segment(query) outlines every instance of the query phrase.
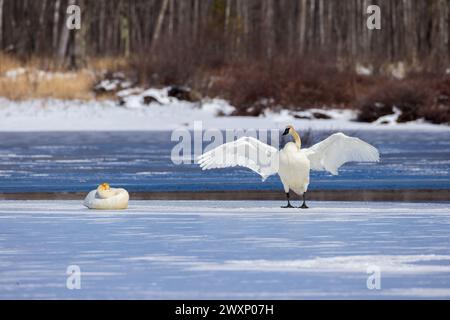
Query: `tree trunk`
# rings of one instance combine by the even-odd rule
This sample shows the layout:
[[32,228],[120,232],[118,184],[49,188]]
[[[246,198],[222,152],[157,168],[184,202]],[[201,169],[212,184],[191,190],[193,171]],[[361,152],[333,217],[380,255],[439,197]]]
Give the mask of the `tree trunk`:
[[99,0],[98,25],[98,40],[97,44],[98,50],[99,53],[103,51],[104,49],[105,38],[105,34],[104,29],[106,24],[105,21],[105,13],[106,9],[105,0]]
[[172,39],[174,32],[173,33],[174,27],[174,10],[175,6],[174,4],[174,0],[169,0],[169,23],[168,30],[169,38]]
[[52,42],[52,46],[55,53],[57,51],[58,43],[58,36],[59,20],[60,0],[56,0],[55,2],[53,20],[53,27]]
[[[58,62],[58,66],[60,67],[64,65],[65,59],[68,49],[70,37],[70,31],[67,27],[65,21],[62,24],[62,25],[60,40],[58,48],[58,54],[57,58]],[[68,6],[76,4],[76,0],[69,0],[68,2]]]
[[273,0],[266,0],[264,1],[265,5],[263,8],[264,8],[265,12],[264,23],[264,27],[266,38],[266,56],[270,59],[273,55],[274,41],[274,5]]
[[439,33],[440,37],[439,42],[439,48],[440,50],[439,55],[442,60],[442,64],[444,64],[448,62],[448,30],[449,26],[448,23],[449,9],[447,0],[440,0],[439,5],[440,20],[439,27]]
[[38,53],[45,47],[44,42],[45,44],[45,38],[44,40],[45,34],[45,15],[47,3],[47,0],[42,0],[42,5],[40,10],[39,21],[39,25],[40,27],[38,31],[37,39],[36,50]]
[[319,17],[318,21],[319,25],[319,36],[320,46],[323,46],[325,41],[324,26],[325,19],[324,18],[324,2],[323,0],[319,0]]
[[163,22],[165,13],[168,6],[168,0],[163,0],[158,16],[157,21],[153,34],[150,51],[153,51],[156,45],[159,38],[162,27]]
[[306,26],[306,18],[307,4],[307,0],[301,0],[299,11],[298,22],[299,30],[299,51],[301,54],[305,52],[305,46]]
[[308,39],[307,44],[308,42],[308,48],[310,51],[314,50],[315,46],[315,40],[314,42],[315,36],[315,28],[316,24],[315,17],[315,11],[316,7],[315,6],[315,1],[317,0],[311,0],[310,2],[309,15],[309,21],[310,21],[308,30],[307,35],[308,33]]
[[199,0],[194,0],[193,17],[191,24],[192,24],[192,34],[194,39],[196,40],[198,35],[199,17]]
[[231,0],[226,0],[225,13],[225,19],[224,32],[226,37],[228,36],[229,32],[230,12],[231,14]]
[[136,47],[136,48],[133,49],[142,49],[142,40],[143,36],[142,34],[141,25],[139,22],[139,17],[137,13],[136,2],[131,2],[133,3],[130,3],[131,8],[129,9],[131,10],[130,14],[132,18],[133,23],[130,25],[132,25],[133,35],[133,44],[130,46],[133,48],[135,43]]
[[0,0],[0,50],[2,49],[4,45],[3,42],[3,8],[4,0]]

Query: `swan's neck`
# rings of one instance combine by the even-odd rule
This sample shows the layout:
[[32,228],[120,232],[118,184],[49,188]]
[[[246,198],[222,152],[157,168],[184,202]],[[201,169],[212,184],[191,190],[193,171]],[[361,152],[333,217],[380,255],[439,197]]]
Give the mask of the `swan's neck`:
[[291,130],[292,132],[291,134],[294,139],[296,145],[299,150],[300,150],[301,146],[301,140],[299,135],[295,130]]

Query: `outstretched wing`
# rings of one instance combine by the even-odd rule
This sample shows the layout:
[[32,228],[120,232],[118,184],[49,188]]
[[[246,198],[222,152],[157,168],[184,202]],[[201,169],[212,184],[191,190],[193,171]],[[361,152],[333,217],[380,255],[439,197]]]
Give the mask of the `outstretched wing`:
[[254,138],[250,137],[243,137],[238,140],[221,145],[210,151],[205,153],[198,158],[198,162],[203,170],[239,166],[246,167],[262,176],[263,181],[269,176],[278,172],[278,151],[277,149]]
[[334,175],[338,175],[338,168],[344,164],[351,161],[370,162],[379,162],[379,153],[376,148],[358,138],[346,136],[344,133],[337,133],[318,143],[307,149],[303,149],[307,157],[309,158],[312,170],[327,171]]

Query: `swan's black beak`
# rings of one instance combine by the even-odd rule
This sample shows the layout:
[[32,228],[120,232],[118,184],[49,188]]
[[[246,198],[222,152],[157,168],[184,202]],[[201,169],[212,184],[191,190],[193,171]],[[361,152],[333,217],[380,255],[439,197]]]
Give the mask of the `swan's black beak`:
[[289,134],[289,132],[290,128],[286,128],[283,134],[282,133],[283,136]]

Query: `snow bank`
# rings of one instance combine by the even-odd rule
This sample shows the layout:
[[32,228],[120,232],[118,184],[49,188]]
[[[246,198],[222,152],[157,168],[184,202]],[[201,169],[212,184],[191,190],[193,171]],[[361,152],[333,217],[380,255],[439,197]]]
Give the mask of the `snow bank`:
[[171,130],[181,128],[193,129],[195,121],[201,121],[204,129],[212,128],[223,129],[240,129],[244,128],[261,129],[283,128],[288,124],[292,124],[298,128],[318,130],[378,130],[386,128],[404,130],[450,130],[450,126],[428,124],[420,121],[400,124],[395,123],[396,114],[371,124],[354,122],[355,114],[352,110],[332,110],[314,109],[298,112],[283,109],[279,112],[267,111],[260,117],[228,116],[236,109],[223,99],[204,99],[200,102],[191,102],[179,100],[168,95],[168,88],[144,90],[140,88],[128,88],[117,93],[120,103],[111,100],[85,101],[71,100],[41,99],[22,101],[11,101],[0,97],[0,131],[88,131]]
[[231,108],[225,101],[218,99],[206,100],[201,104],[178,101],[166,104],[153,103],[143,107],[138,96],[133,96],[128,98],[126,106],[121,106],[113,101],[90,101],[43,99],[16,102],[0,98],[0,131],[102,131],[147,130],[170,130],[182,127],[187,127],[195,121],[207,121],[217,118],[219,114],[228,114]]

